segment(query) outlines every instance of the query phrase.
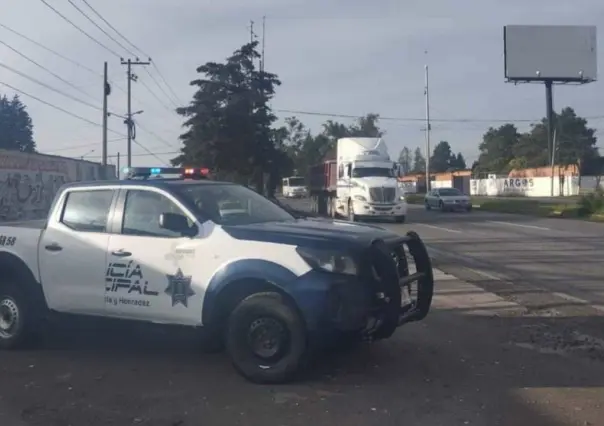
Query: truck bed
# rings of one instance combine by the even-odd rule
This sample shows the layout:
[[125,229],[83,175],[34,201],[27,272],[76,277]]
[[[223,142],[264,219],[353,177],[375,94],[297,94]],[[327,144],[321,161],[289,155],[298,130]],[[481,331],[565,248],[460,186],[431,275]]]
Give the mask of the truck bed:
[[13,227],[33,229],[43,229],[46,223],[46,219],[39,219],[35,220],[14,221],[4,222],[0,222],[0,227]]

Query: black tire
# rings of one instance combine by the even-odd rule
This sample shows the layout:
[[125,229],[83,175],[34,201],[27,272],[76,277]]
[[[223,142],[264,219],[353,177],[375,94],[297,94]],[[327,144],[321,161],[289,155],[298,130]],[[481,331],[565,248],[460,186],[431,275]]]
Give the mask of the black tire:
[[395,222],[398,223],[405,223],[406,219],[406,216],[404,215],[400,216],[395,217]]
[[[293,306],[278,293],[274,292],[265,292],[251,295],[242,300],[229,317],[226,335],[226,346],[232,362],[237,371],[251,382],[263,384],[274,384],[287,382],[293,379],[306,364],[308,352],[308,346],[306,328],[303,320]],[[269,323],[281,329],[282,334],[279,339],[281,348],[268,360],[269,356],[263,357],[254,352],[250,339],[254,327],[267,327]]]
[[37,341],[41,334],[41,309],[36,309],[33,298],[29,297],[21,288],[11,282],[2,282],[0,285],[0,349],[7,350],[13,350],[22,349],[30,346]]
[[426,201],[425,202],[425,208],[427,211],[431,210],[431,208],[430,204]]
[[441,200],[439,203],[439,208],[441,212],[445,212],[446,210],[444,203]]
[[466,211],[469,212],[473,211],[472,210],[472,206],[471,205],[467,207],[466,206]]

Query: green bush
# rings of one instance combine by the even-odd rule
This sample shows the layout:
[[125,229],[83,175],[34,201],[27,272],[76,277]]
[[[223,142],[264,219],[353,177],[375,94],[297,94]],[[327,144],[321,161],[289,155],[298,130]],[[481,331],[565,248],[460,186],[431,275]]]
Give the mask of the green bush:
[[581,196],[578,203],[578,214],[581,216],[589,216],[598,213],[604,212],[604,193],[601,189],[597,189],[597,190]]

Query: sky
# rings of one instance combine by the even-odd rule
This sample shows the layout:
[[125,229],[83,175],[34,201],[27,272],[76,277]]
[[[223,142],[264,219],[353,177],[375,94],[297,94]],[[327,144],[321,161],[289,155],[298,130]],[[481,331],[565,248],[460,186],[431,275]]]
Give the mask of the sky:
[[[265,15],[265,70],[277,74],[282,82],[271,105],[281,120],[294,114],[317,133],[327,118],[350,124],[352,120],[328,115],[360,116],[372,112],[380,114],[391,156],[396,159],[403,146],[425,148],[425,65],[429,65],[429,84],[432,146],[444,139],[470,163],[477,159],[482,134],[490,127],[512,121],[523,131],[545,114],[545,90],[543,84],[506,84],[504,77],[503,50],[503,25],[521,24],[601,25],[604,21],[604,2],[597,0],[447,0],[376,0],[372,2],[356,0],[252,0],[118,0],[45,0],[83,33],[39,0],[0,0],[0,83],[0,94],[13,95],[18,89],[33,121],[35,139],[39,152],[101,161],[102,77],[104,60],[108,62],[108,74],[113,86],[108,109],[116,115],[109,117],[109,162],[116,164],[118,152],[124,167],[126,154],[125,125],[119,115],[126,113],[126,67],[119,61],[137,55],[142,62],[150,55],[153,65],[132,67],[139,80],[132,84],[132,111],[144,111],[135,117],[138,126],[132,160],[134,166],[162,166],[177,154],[183,119],[174,112],[174,106],[189,103],[194,90],[188,83],[197,77],[196,68],[209,61],[222,61],[250,39],[250,20],[260,40]],[[570,106],[604,137],[604,82],[597,82],[580,86],[555,86],[554,109]],[[604,69],[604,30],[598,32],[598,70]],[[99,19],[86,2],[132,43],[139,52]],[[85,13],[118,42],[121,46],[96,27],[77,8]],[[15,31],[45,47],[26,40]]]

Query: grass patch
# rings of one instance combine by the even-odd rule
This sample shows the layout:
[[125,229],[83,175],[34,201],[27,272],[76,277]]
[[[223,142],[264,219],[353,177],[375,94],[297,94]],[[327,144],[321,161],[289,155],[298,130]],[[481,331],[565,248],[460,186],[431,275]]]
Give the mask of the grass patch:
[[[597,192],[575,197],[565,197],[564,203],[557,199],[543,200],[538,200],[524,196],[516,196],[495,198],[487,197],[471,197],[471,201],[473,206],[480,210],[494,212],[527,215],[541,217],[566,218],[586,219],[595,221],[604,222],[604,193]],[[424,200],[425,194],[407,194],[405,198],[408,204],[423,204]]]

